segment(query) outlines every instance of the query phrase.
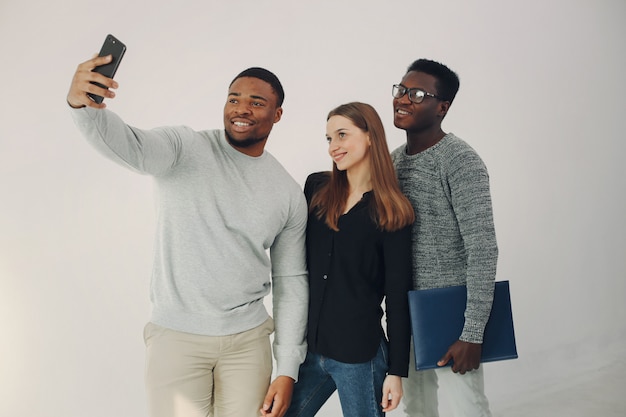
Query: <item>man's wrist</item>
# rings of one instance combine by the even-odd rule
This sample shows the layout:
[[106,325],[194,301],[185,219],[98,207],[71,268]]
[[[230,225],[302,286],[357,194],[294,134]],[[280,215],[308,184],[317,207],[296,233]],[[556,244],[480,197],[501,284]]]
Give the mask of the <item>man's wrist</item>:
[[77,106],[72,104],[69,100],[69,99],[66,98],[66,101],[69,106],[74,109],[78,109],[86,107],[87,106],[83,105],[82,104]]
[[290,376],[286,375],[278,375],[275,379],[275,381],[280,380],[278,379],[288,381],[292,383],[295,383],[295,379]]

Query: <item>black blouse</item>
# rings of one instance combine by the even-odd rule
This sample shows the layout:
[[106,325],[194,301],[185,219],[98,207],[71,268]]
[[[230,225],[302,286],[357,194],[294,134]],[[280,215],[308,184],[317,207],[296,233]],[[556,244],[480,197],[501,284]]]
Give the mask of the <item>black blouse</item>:
[[[341,216],[338,222],[339,231],[334,231],[325,224],[324,219],[318,219],[314,212],[309,213],[306,246],[309,275],[310,296],[307,341],[309,350],[344,363],[360,363],[369,361],[376,355],[380,342],[385,335],[381,321],[383,315],[382,302],[385,297],[387,329],[389,344],[389,374],[407,377],[408,369],[410,330],[407,292],[412,288],[411,269],[411,226],[392,232],[386,232],[379,229],[371,217],[369,207],[372,192],[368,192],[349,212]],[[317,190],[328,181],[330,172],[309,174],[305,186],[305,195],[309,203]]]

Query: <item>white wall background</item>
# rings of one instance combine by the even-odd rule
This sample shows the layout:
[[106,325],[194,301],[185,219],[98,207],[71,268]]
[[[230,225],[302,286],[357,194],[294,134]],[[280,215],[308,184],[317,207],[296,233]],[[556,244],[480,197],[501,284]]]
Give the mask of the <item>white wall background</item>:
[[[520,359],[485,365],[487,390],[495,411],[526,401],[528,389],[567,382],[572,376],[608,365],[623,354],[626,346],[626,198],[625,145],[626,4],[623,0],[409,1],[318,0],[314,2],[247,1],[0,0],[0,302],[0,415],[37,417],[108,416],[145,416],[142,330],[150,312],[148,293],[154,221],[151,180],[124,170],[101,157],[83,141],[72,124],[64,100],[75,66],[97,53],[106,33],[114,33],[129,47],[116,79],[122,87],[108,107],[139,128],[182,123],[198,129],[220,127],[228,83],[236,73],[249,66],[265,66],[279,75],[286,89],[285,114],[270,137],[269,148],[301,184],[311,171],[330,168],[324,135],[326,113],[334,106],[354,99],[375,105],[385,122],[391,149],[403,143],[403,133],[393,127],[390,90],[414,59],[424,57],[440,60],[459,73],[462,87],[443,127],[473,144],[489,166],[500,251],[498,278],[511,280]],[[338,402],[334,397],[321,415],[338,415]]]

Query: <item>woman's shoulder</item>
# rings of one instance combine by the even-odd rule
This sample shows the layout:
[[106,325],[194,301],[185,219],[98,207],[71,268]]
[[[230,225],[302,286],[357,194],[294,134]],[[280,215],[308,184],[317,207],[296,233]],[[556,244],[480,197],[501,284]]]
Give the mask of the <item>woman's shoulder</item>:
[[321,171],[319,172],[315,172],[308,175],[306,182],[311,182],[315,183],[322,182],[326,182],[330,179],[331,173],[330,171]]
[[330,179],[331,175],[331,171],[323,171],[309,174],[307,178],[305,183],[304,192],[307,197],[308,202],[314,193],[321,187],[328,183]]
[[327,184],[330,179],[331,175],[331,171],[322,171],[320,172],[315,172],[308,175],[305,185],[305,190],[308,186],[316,189],[321,186]]

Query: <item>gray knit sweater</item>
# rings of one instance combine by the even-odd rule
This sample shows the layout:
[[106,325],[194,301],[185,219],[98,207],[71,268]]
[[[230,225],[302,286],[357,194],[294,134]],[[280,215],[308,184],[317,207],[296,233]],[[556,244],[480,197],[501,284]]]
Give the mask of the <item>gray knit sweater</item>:
[[405,145],[393,150],[392,156],[402,190],[413,204],[416,214],[416,221],[413,227],[413,270],[414,288],[421,289],[444,287],[467,284],[468,299],[465,314],[465,325],[459,340],[476,343],[482,343],[484,329],[490,313],[492,303],[498,251],[493,220],[488,173],[483,161],[467,143],[450,133],[435,145],[415,155],[406,155]]
[[308,288],[304,245],[307,216],[306,202],[301,188],[268,151],[257,157],[251,157],[236,150],[228,144],[223,130],[195,131],[186,127],[166,127],[150,130],[142,130],[128,126],[115,114],[109,111],[84,108],[71,111],[76,124],[87,140],[108,158],[135,171],[153,176],[157,194],[157,227],[153,271],[151,283],[152,321],[158,325],[184,332],[214,336],[234,334],[256,327],[269,318],[262,301],[272,287],[275,328],[274,353],[277,363],[277,375],[287,375],[297,380],[299,366],[306,353],[305,334],[308,299]]

